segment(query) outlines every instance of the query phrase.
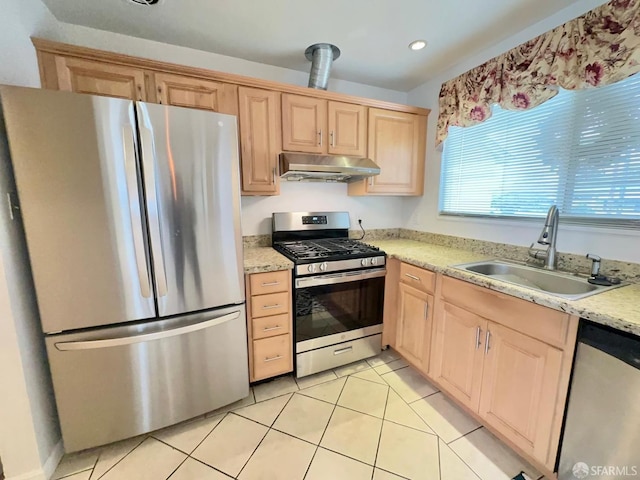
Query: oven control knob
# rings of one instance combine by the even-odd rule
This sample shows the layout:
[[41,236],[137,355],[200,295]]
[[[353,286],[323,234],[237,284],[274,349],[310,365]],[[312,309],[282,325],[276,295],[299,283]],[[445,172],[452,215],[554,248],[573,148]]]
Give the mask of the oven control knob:
[[314,273],[316,270],[316,266],[315,264],[311,264],[308,266],[308,270],[310,273]]
[[370,261],[371,265],[375,265],[377,264],[377,260],[375,257],[373,259],[372,257]]
[[327,267],[327,262],[324,262],[319,265],[320,272],[321,271],[323,272],[326,271]]
[[367,259],[365,258],[364,257],[361,261],[361,265],[363,266],[367,266]]

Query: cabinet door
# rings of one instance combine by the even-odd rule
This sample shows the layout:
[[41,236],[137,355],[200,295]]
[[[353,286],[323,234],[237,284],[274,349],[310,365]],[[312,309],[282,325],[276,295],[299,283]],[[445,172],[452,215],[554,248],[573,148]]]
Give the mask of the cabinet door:
[[192,77],[166,73],[155,73],[154,77],[157,103],[175,106],[207,110],[234,115],[238,114],[237,86]]
[[395,348],[416,367],[426,372],[428,368],[433,313],[432,308],[434,303],[433,296],[402,283],[399,286],[399,308]]
[[417,115],[370,108],[369,112],[368,125],[368,156],[381,167],[381,174],[369,178],[366,187],[366,194],[423,195],[425,152],[426,126],[426,117]]
[[282,128],[283,150],[299,152],[318,153],[326,153],[328,140],[326,131],[327,117],[327,100],[288,94],[282,94]]
[[281,149],[280,134],[280,93],[252,88],[240,87],[238,92],[239,98],[239,116],[240,132],[242,181],[243,193],[266,195],[275,195],[279,194],[278,157]]
[[55,60],[56,72],[58,79],[58,88],[65,91],[113,97],[132,100],[145,101],[146,97],[144,70],[77,58],[57,56]]
[[495,323],[489,322],[487,354],[485,358],[480,407],[480,415],[491,425],[525,451],[532,455],[543,463],[547,463],[551,440],[556,401],[558,396],[562,362],[562,352],[542,342]]
[[472,313],[442,301],[438,305],[434,343],[433,366],[431,373],[435,380],[449,393],[474,411],[478,411],[479,405],[483,363],[484,358],[483,339],[487,324],[486,320]]
[[345,103],[328,101],[328,128],[329,132],[328,153],[333,154],[358,156],[362,157],[366,156],[366,135],[367,109],[363,106]]

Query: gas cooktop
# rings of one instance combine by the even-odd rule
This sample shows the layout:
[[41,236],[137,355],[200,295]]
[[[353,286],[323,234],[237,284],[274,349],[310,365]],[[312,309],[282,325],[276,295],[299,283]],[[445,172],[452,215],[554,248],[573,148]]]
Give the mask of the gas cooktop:
[[380,254],[380,249],[357,240],[346,238],[331,238],[329,239],[321,239],[275,242],[273,247],[289,258],[298,263],[303,263],[317,261],[328,261],[367,257]]

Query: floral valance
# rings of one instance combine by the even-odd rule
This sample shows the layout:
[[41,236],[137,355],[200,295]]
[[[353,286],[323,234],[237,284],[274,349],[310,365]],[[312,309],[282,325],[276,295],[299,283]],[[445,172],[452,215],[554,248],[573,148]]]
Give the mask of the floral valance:
[[640,71],[640,0],[613,0],[549,32],[531,40],[443,84],[439,95],[439,114],[437,130],[437,145],[444,141],[449,126],[471,126],[486,120],[491,116],[491,106],[497,102],[502,108],[514,110],[532,108],[557,95],[557,86],[567,89],[583,89],[614,83]]

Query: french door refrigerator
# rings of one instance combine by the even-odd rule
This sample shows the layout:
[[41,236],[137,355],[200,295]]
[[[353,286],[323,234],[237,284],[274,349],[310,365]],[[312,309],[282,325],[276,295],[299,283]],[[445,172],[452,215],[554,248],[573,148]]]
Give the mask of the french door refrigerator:
[[77,451],[161,428],[205,413],[249,395],[236,117],[203,111],[119,99],[15,87],[0,87],[0,153],[11,157],[37,300],[66,452]]

